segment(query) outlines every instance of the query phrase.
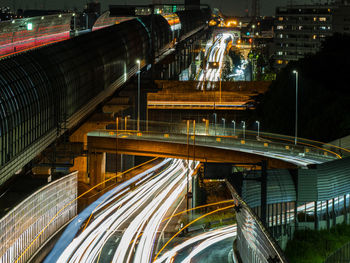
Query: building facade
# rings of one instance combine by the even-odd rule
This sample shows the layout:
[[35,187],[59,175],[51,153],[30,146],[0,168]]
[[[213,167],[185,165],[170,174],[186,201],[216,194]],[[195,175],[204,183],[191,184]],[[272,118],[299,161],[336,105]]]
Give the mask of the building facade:
[[276,50],[274,55],[276,67],[280,68],[286,65],[290,61],[295,61],[302,58],[306,55],[315,53],[319,50],[324,39],[336,33],[350,33],[350,4],[344,3],[337,3],[339,4],[325,5],[298,5],[286,7],[280,7],[276,8],[276,16],[274,28],[274,41]]

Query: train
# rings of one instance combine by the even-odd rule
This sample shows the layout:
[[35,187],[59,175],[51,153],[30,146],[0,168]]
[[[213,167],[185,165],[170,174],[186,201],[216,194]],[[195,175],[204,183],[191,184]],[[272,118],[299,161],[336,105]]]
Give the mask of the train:
[[[96,108],[98,104],[110,96],[131,77],[137,72],[138,67],[136,61],[140,61],[141,67],[149,65],[154,58],[154,54],[159,54],[161,50],[173,43],[175,36],[169,23],[162,15],[138,17],[60,42],[11,56],[0,60],[0,186],[4,183],[59,137],[64,131],[63,126],[68,129],[76,126],[79,122]],[[185,36],[199,28],[204,27],[208,24],[211,12],[209,8],[204,9],[180,11],[176,13],[181,23],[180,36]]]

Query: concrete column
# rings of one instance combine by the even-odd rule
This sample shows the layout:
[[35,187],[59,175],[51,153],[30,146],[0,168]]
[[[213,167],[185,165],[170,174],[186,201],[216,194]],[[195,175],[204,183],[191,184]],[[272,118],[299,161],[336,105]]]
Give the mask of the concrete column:
[[[89,153],[89,166],[90,186],[94,186],[104,181],[105,181],[105,177],[106,159],[106,153]],[[103,189],[105,186],[105,184],[101,184],[97,189]]]
[[[90,123],[88,122],[84,124],[70,136],[69,140],[71,141],[69,142],[80,142],[84,143],[84,150],[87,150],[87,133],[93,130],[106,128],[104,124]],[[74,159],[74,166],[70,168],[70,172],[77,171],[78,171],[78,181],[86,183],[90,183],[90,181],[87,175],[87,157],[83,156],[79,156]]]

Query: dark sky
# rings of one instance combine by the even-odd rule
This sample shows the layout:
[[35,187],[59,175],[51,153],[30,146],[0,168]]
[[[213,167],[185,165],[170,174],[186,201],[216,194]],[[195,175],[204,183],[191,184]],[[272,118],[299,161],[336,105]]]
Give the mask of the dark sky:
[[[52,9],[69,8],[77,7],[80,11],[88,0],[0,0],[0,6],[7,6],[26,9],[27,8],[35,9],[34,8],[40,9],[44,7],[48,9]],[[232,15],[244,15],[244,10],[248,8],[251,9],[251,0],[201,0],[201,3],[209,4],[213,7],[218,7],[225,12],[223,14]],[[282,6],[287,4],[288,0],[260,0],[261,4],[261,15],[273,15],[276,6]],[[151,0],[99,0],[102,4],[102,10],[106,10],[109,4],[147,4],[151,3]],[[323,2],[327,0],[293,0],[297,3],[300,3]],[[163,0],[163,3],[183,3],[183,1],[177,0]]]

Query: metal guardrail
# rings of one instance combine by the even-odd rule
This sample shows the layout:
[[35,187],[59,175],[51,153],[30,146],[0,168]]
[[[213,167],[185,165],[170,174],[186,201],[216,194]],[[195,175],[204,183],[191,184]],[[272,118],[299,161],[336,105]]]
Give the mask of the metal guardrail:
[[249,207],[241,198],[230,183],[226,179],[226,183],[231,193],[235,203],[236,216],[237,222],[237,248],[240,254],[240,257],[244,263],[286,263],[288,262],[281,249],[260,220]]
[[350,242],[349,242],[340,248],[328,257],[325,261],[325,263],[343,263],[350,262]]
[[[280,137],[282,136],[265,133],[260,133],[258,138],[256,132],[237,129],[210,127],[203,124],[195,124],[195,131],[192,125],[189,130],[190,142],[192,145],[194,140],[196,145],[219,147],[231,147],[235,149],[244,151],[260,155],[267,155],[271,157],[282,159],[286,159],[290,157],[295,157],[294,163],[299,163],[299,160],[305,160],[304,163],[320,163],[340,158],[336,153],[326,148],[311,144],[303,145],[302,143],[295,145],[293,140],[289,141]],[[186,143],[187,139],[187,130],[186,123],[182,123],[140,122],[140,131],[134,130],[136,124],[136,120],[118,121],[118,137],[133,139],[162,141],[169,142],[177,142]],[[116,129],[112,130],[97,130],[89,133],[88,136],[111,137],[116,137]]]
[[[77,202],[72,202],[77,197],[77,172],[74,172],[45,186],[32,194],[15,207],[0,220],[0,262],[5,263],[20,262],[27,262],[36,252],[52,235],[77,214]],[[50,220],[61,210],[62,210],[58,216],[49,224]],[[45,229],[45,230],[39,238],[36,237]],[[66,207],[64,207],[71,202],[72,203]]]

